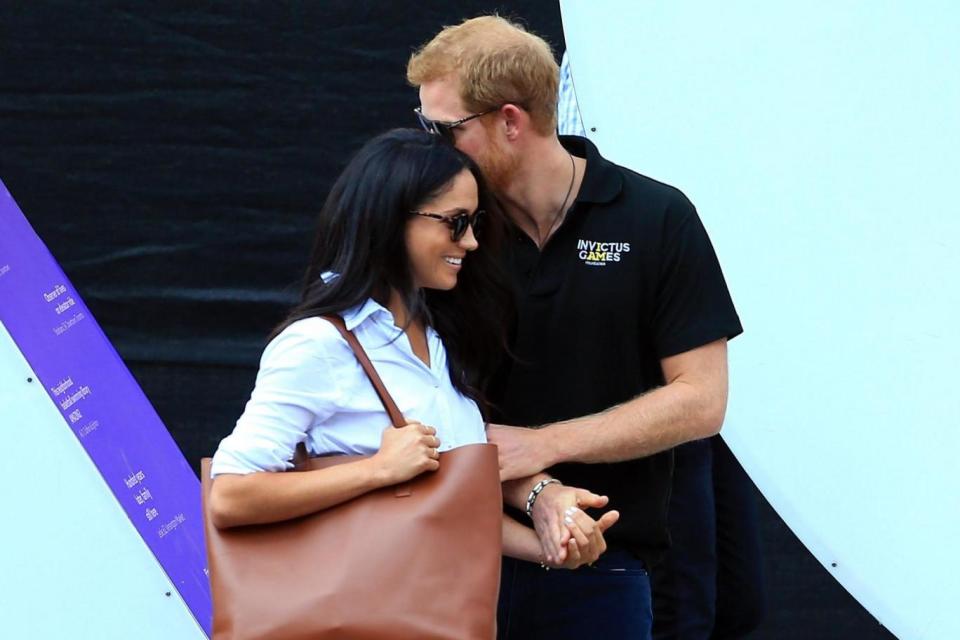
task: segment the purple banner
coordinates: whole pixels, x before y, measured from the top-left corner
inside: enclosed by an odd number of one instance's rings
[[[18,347],[118,501],[209,637],[211,630],[211,600],[206,569],[199,482],[161,420],[69,281],[21,212],[4,185],[0,181],[0,319]]]

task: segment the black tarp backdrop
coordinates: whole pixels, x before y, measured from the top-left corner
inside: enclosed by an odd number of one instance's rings
[[[562,51],[563,41],[559,9],[555,1],[288,2],[154,3],[0,2],[0,176],[60,263],[142,385],[193,466],[230,430],[251,389],[263,338],[296,295],[311,236],[313,216],[349,153],[373,134],[394,126],[412,126],[416,93],[404,83],[405,62],[412,50],[445,24],[493,10],[518,17]],[[754,639],[891,638],[838,586],[764,502],[763,525],[770,612]]]

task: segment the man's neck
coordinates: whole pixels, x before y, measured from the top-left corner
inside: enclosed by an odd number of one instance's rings
[[[570,155],[555,136],[530,141],[518,166],[512,174],[510,182],[496,194],[506,213],[528,236],[542,245],[559,224],[560,219],[575,200],[581,184],[585,168],[585,160]]]

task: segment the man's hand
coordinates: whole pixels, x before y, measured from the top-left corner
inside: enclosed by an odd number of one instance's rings
[[[488,424],[486,430],[488,442],[496,445],[498,449],[501,482],[531,476],[543,470],[551,464],[547,456],[549,449],[547,439],[543,437],[545,432],[534,429],[493,424]]]
[[[585,508],[601,508],[609,502],[608,498],[585,490],[551,483],[545,487],[538,497],[532,510],[533,524],[540,540],[545,560],[548,565],[568,568],[566,562],[572,548],[579,556],[578,565],[595,561],[606,548],[602,533],[615,523],[620,515],[615,510],[606,513],[596,522],[581,510]]]
[[[596,522],[577,507],[570,507],[565,512],[564,521],[570,531],[571,536],[566,546],[567,552],[566,557],[560,565],[552,565],[558,568],[575,569],[584,564],[590,564],[597,560],[606,550],[607,546],[602,533],[616,522],[619,516],[617,511],[608,511]]]

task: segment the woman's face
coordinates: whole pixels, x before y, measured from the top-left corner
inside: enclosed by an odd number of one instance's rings
[[[441,220],[419,215],[410,215],[406,228],[406,245],[415,287],[446,290],[452,289],[457,283],[458,274],[468,253],[479,246],[470,226],[458,241],[452,240],[451,226]],[[449,186],[441,195],[423,203],[417,208],[419,212],[449,217],[464,213],[472,214],[478,209],[478,189],[476,180],[468,170],[463,170],[453,178]]]

